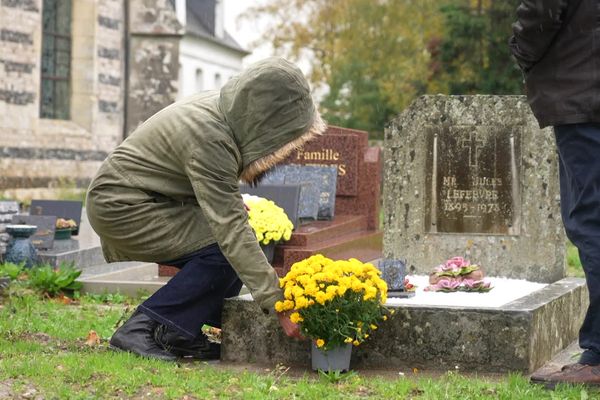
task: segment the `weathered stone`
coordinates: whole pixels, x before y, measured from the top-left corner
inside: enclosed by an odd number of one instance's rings
[[[457,367],[463,370],[474,370],[482,372],[533,371],[576,338],[588,304],[587,289],[582,279],[567,278],[499,308],[410,306],[397,307],[394,315],[380,326],[364,344],[353,349],[351,368],[419,368],[437,370],[453,370]],[[284,335],[274,315],[264,315],[258,306],[246,296],[226,300],[223,316],[223,327],[222,360],[232,362],[247,362],[273,365],[277,364],[309,366],[309,343],[293,341]]]
[[[14,8],[18,8],[22,9],[26,11],[37,12],[39,12],[39,8],[38,8],[36,0],[2,0],[2,1],[1,5],[7,7]]]
[[[504,276],[540,282],[554,282],[565,276],[564,235],[560,217],[557,159],[552,132],[540,130],[524,97],[516,96],[425,96],[418,99],[399,117],[392,122],[385,135],[384,202],[385,213],[384,230],[384,256],[408,260],[409,272],[427,274],[434,267],[452,256],[463,256],[482,266],[487,276]]]
[[[27,33],[16,31],[5,29],[0,29],[0,40],[22,44],[26,44],[30,45],[34,43],[33,42],[31,35]]]
[[[72,1],[70,32],[63,32],[70,36],[70,50],[69,91],[71,95],[70,120],[46,119],[40,118],[39,101],[42,84],[40,83],[43,40],[43,0],[0,0],[0,19],[11,24],[1,24],[0,38],[0,133],[0,190],[8,189],[5,195],[13,195],[17,188],[35,188],[62,187],[74,183],[84,188],[97,171],[100,162],[124,137],[123,114],[124,92],[122,70],[127,43],[124,20],[124,2],[111,0],[85,1]],[[118,112],[98,112],[100,99],[118,110]],[[110,86],[99,84],[100,76],[109,76]],[[30,196],[31,191],[19,190],[19,195]],[[52,8],[52,1],[44,5]]]
[[[0,89],[0,101],[10,104],[21,105],[26,105],[34,102],[35,98],[35,94],[33,92],[23,91],[16,91],[12,90]]]
[[[17,202],[15,201],[0,201],[0,214],[15,214],[19,212],[19,206]]]
[[[118,77],[113,76],[109,74],[99,74],[98,76],[99,82],[105,84],[120,87],[121,83],[121,79]]]
[[[130,3],[130,23],[131,31],[137,34],[162,35],[183,35],[184,30],[177,18],[174,7],[173,2],[166,0],[132,0]]]
[[[9,73],[13,72],[31,74],[35,65],[32,63],[22,63],[4,59],[0,59],[0,63],[4,64],[5,72]]]
[[[108,152],[93,150],[84,150],[57,148],[22,147],[4,147],[0,146],[0,158],[15,158],[32,160],[33,159],[44,159],[67,160],[103,161],[108,156]]]
[[[108,48],[100,46],[98,49],[97,53],[99,57],[116,60],[120,58],[120,53],[119,49],[113,48]]]
[[[98,107],[101,112],[108,113],[116,113],[118,110],[118,103],[116,102],[107,101],[103,100],[99,100],[98,103]]]
[[[98,18],[98,23],[99,25],[109,29],[118,30],[120,26],[121,22],[121,20],[101,15],[99,15]]]
[[[129,73],[129,88],[127,102],[127,115],[126,128],[128,133],[132,132],[142,122],[174,101],[177,95],[178,89],[177,85],[179,66],[179,43],[180,37],[170,35],[162,37],[158,34],[154,36],[132,34],[131,39]]]

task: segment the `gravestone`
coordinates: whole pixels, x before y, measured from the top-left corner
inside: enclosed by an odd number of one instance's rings
[[[330,220],[334,217],[335,211],[335,204],[337,177],[337,168],[333,166],[291,165],[281,165],[276,167],[267,174],[259,186],[272,183],[287,184],[298,184],[302,185],[300,196],[300,218],[304,220]]]
[[[296,150],[280,165],[317,166],[327,166],[337,169],[337,178],[335,196],[335,217],[330,221],[321,220],[304,224],[294,231],[290,240],[276,247],[273,265],[281,277],[285,274],[293,264],[314,254],[322,254],[333,259],[356,258],[364,262],[380,258],[382,253],[382,233],[379,228],[380,192],[382,171],[380,148],[368,146],[368,132],[329,126],[325,133],[305,144],[302,149]]]
[[[248,185],[240,185],[240,192],[243,194],[247,194],[265,198],[270,200],[283,209],[295,228],[299,225],[299,206],[301,190],[300,185],[267,184],[265,185],[262,184],[257,187],[252,187]]]
[[[335,207],[336,215],[365,215],[367,219],[367,227],[370,231],[379,229],[380,192],[381,186],[381,152],[379,147],[368,147],[368,132],[334,126],[329,126],[325,133],[305,144],[302,149],[294,151],[282,164],[315,165],[335,166],[338,170]]]
[[[502,276],[539,282],[555,282],[565,276],[565,240],[560,216],[557,159],[552,132],[540,131],[523,98],[516,96],[426,96],[419,99],[389,126],[385,136],[384,251],[386,257],[407,259],[410,273],[426,274],[446,259],[455,256],[462,256],[482,266],[487,276]]]
[[[318,218],[319,208],[319,189],[317,183],[315,182],[304,181],[299,184],[300,188],[298,215],[299,220],[315,220]],[[267,173],[259,185],[259,187],[267,186],[272,184],[285,185],[286,176],[283,169],[275,168]],[[294,224],[295,228],[300,224]]]
[[[41,250],[47,250],[53,248],[55,229],[56,231],[56,216],[23,215],[19,214],[12,217],[12,224],[38,226],[35,234],[31,236],[31,242],[36,249]]]
[[[452,256],[464,256],[483,267],[488,277],[505,276],[543,282],[530,291],[505,300],[528,281],[493,278],[507,283],[503,290],[498,287],[487,293],[431,293],[437,303],[423,301],[427,294],[421,290],[411,299],[388,299],[387,307],[396,311],[367,341],[353,351],[351,368],[416,368],[448,371],[457,368],[482,372],[534,371],[577,338],[589,301],[585,280],[578,278],[564,278],[564,236],[560,218],[557,162],[551,130],[540,131],[524,96],[425,96],[418,99],[390,124],[385,134],[384,225],[384,253],[386,258],[407,260],[408,272],[427,276],[433,268]],[[309,347],[306,343],[289,341],[281,331],[276,317],[264,315],[248,295],[226,300],[223,313],[223,337],[221,355],[223,361],[309,366]],[[494,305],[482,300],[486,297],[503,300]],[[459,297],[462,305],[448,305]]]
[[[82,210],[82,201],[51,200],[32,200],[30,208],[30,215],[50,215],[58,217],[56,218],[72,219],[77,223],[76,228],[71,232],[74,236],[78,235],[80,227]]]

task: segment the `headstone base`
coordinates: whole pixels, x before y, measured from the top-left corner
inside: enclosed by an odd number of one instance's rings
[[[49,264],[53,266],[58,266],[63,263],[73,263],[78,269],[85,269],[86,267],[105,263],[101,247],[97,244],[83,242],[77,239],[68,239],[64,240],[56,240],[52,249],[38,252],[40,262]]]
[[[351,368],[382,368],[386,369],[413,368],[436,370],[466,370],[483,372],[534,371],[571,343],[577,336],[588,305],[588,292],[583,279],[566,278],[498,308],[424,306],[414,305],[390,306],[397,311],[362,345],[353,349]],[[310,343],[294,341],[284,336],[274,315],[264,315],[260,308],[246,295],[226,301],[223,316],[223,337],[221,357],[223,361],[274,365],[279,364],[310,367]]]

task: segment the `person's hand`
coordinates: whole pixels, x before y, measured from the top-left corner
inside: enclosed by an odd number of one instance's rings
[[[291,311],[287,311],[283,312],[277,312],[278,319],[281,326],[283,330],[287,336],[293,338],[302,340],[306,339],[301,334],[299,325],[291,321],[290,318]]]

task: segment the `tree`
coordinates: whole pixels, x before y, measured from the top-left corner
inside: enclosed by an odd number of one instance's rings
[[[442,38],[431,46],[433,55],[432,60],[433,77],[428,86],[450,94],[521,94],[523,86],[521,73],[512,59],[507,43],[511,33],[511,25],[515,18],[515,12],[519,0],[462,0],[443,5],[440,10],[444,18],[444,28]]]
[[[438,0],[311,0],[272,0],[266,5],[252,9],[246,17],[255,18],[268,14],[273,22],[264,34],[277,53],[296,61],[302,57],[311,59],[312,67],[309,78],[315,86],[327,89],[321,104],[326,119],[331,123],[353,128],[364,129],[376,134],[381,134],[387,121],[410,103],[415,96],[424,92],[429,73],[428,66],[430,58],[425,46],[432,33],[441,29],[441,16],[438,11]]]
[[[262,40],[271,43],[276,53],[292,60],[309,59],[311,64],[309,78],[313,85],[326,93],[321,100],[321,109],[329,123],[366,130],[376,137],[380,136],[387,122],[405,108],[415,97],[425,93],[519,93],[521,80],[508,54],[507,41],[510,31],[510,20],[516,7],[503,0],[271,0],[265,5],[253,8],[245,16],[254,19],[267,15],[269,23]]]

